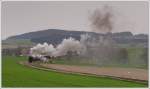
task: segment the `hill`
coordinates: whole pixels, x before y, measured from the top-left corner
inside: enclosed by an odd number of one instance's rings
[[[56,29],[49,29],[40,31],[32,32],[31,32],[19,35],[9,37],[5,40],[2,41],[2,43],[5,43],[12,40],[29,40],[30,42],[37,43],[43,43],[45,42],[50,43],[56,45],[54,44],[58,44],[65,38],[73,37],[74,38],[77,40],[80,40],[80,35],[84,34],[88,34],[94,36],[103,36],[107,35],[109,34],[105,34],[90,32],[78,31],[68,31]],[[140,34],[134,35],[130,32],[119,32],[117,33],[110,33],[110,34],[115,41],[120,44],[131,44],[129,43],[134,44],[132,43],[136,44],[140,44],[138,43],[145,45],[143,46],[147,46],[148,42],[148,35],[146,34]]]

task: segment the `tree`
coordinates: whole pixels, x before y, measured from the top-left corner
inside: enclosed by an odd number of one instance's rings
[[[118,53],[119,58],[119,62],[122,63],[128,64],[126,63],[130,62],[128,60],[128,53],[126,49],[127,48],[121,48],[119,51],[119,55]]]

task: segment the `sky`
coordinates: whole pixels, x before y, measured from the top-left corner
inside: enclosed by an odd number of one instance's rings
[[[149,27],[148,18],[149,9],[148,6],[148,2],[144,1],[132,1],[134,2],[128,1],[106,1],[108,2],[102,1],[54,1],[3,1],[2,4],[2,26],[2,39],[5,39],[10,36],[17,35],[29,32],[42,30],[51,29],[73,30],[76,31],[94,31],[91,25],[89,18],[92,13],[95,9],[100,9],[106,5],[111,7],[114,15],[113,20],[113,28],[112,32],[116,32],[129,31],[133,33],[134,34],[144,33],[148,34]]]

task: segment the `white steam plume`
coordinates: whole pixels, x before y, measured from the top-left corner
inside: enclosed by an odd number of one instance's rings
[[[65,39],[63,40],[61,44],[57,45],[57,46],[55,49],[54,46],[51,44],[48,45],[47,43],[42,44],[38,44],[32,48],[30,50],[30,55],[35,55],[33,56],[40,55],[45,55],[53,57],[62,56],[67,55],[67,53],[71,51],[72,52],[77,52],[75,53],[80,54],[82,50],[82,44],[78,41],[73,38],[69,37],[71,38]]]

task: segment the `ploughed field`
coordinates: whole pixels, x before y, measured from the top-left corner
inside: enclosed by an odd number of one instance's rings
[[[135,82],[133,81],[123,80],[115,79],[107,77],[94,76],[84,75],[69,73],[58,72],[51,70],[48,71],[40,70],[30,67],[19,64],[20,61],[25,61],[28,59],[25,57],[7,56],[3,56],[2,59],[2,87],[148,87],[148,84],[146,83]]]

